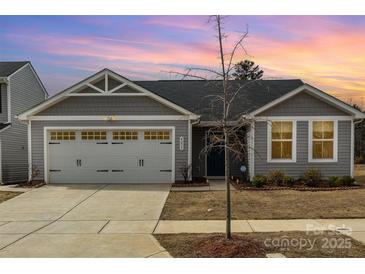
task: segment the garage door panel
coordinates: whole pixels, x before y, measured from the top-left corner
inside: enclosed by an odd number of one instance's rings
[[[48,144],[49,170],[49,177],[50,183],[156,183],[171,182],[172,168],[172,146],[171,141],[144,140],[144,131],[139,131],[137,140],[113,140],[112,131],[108,131],[106,140],[82,140],[81,135],[81,131],[76,131],[76,138],[72,141],[56,141],[60,144]]]

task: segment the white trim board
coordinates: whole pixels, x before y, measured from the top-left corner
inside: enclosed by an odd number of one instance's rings
[[[52,126],[48,127],[43,127],[43,147],[44,151],[43,156],[44,166],[43,164],[44,172],[44,181],[49,184],[49,175],[48,168],[49,164],[48,151],[48,137],[47,132],[51,130],[75,130],[75,131],[79,130],[88,129],[88,130],[95,129],[105,130],[122,129],[130,129],[141,130],[148,129],[167,130],[171,130],[172,134],[171,143],[172,141],[172,162],[171,183],[175,182],[175,171],[176,167],[175,154],[176,147],[175,132],[176,131],[175,126],[117,126],[110,126],[106,127],[100,126],[86,126],[82,127],[72,126]]]
[[[125,115],[127,116],[119,115],[88,115],[90,116],[84,115],[85,116],[33,116],[29,118],[29,121],[94,121],[92,120],[98,121],[102,120],[111,122],[115,121],[134,120],[140,120],[142,121],[149,120],[193,120],[197,117],[194,116],[192,117],[188,115]]]
[[[319,99],[332,105],[333,106],[338,108],[348,113],[357,119],[365,118],[365,114],[350,106],[338,99],[308,84],[305,84],[284,95],[272,101],[258,109],[250,113],[251,116],[256,116],[264,111],[269,109],[282,102],[286,100],[303,91],[308,92],[313,95]]]
[[[272,130],[271,121],[267,121],[267,162],[270,163],[296,163],[297,161],[297,121],[295,120],[283,120],[288,122],[292,122],[292,155],[291,159],[272,159]],[[277,120],[278,122],[281,120]]]
[[[107,74],[121,82],[126,84],[132,88],[143,93],[161,103],[183,114],[188,115],[192,115],[196,116],[195,114],[175,104],[168,100],[163,98],[148,90],[138,85],[126,78],[108,69],[104,69],[99,72],[91,76],[63,91],[31,109],[20,114],[19,117],[20,120],[28,120],[30,116],[34,115],[47,108],[67,98],[66,94],[67,95],[85,86]],[[105,92],[110,96],[114,96],[114,94],[109,92]]]
[[[331,159],[313,159],[312,155],[313,151],[312,142],[313,144],[313,121],[316,121],[316,120],[313,120],[308,121],[308,163],[333,163],[338,162],[338,121],[336,120],[325,120],[321,119],[323,120],[317,120],[317,121],[333,121],[334,123],[334,127],[333,148],[333,158]]]

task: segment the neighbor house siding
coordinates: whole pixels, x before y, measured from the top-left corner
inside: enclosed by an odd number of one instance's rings
[[[267,137],[268,139],[267,132],[268,121],[255,122],[255,145],[254,168],[254,175],[267,175],[270,170],[280,170],[284,171],[286,175],[297,177],[302,176],[305,170],[309,168],[319,168],[324,177],[333,176],[340,176],[351,175],[351,121],[345,120],[347,121],[338,121],[338,161],[330,163],[308,163],[308,141],[308,121],[297,121],[297,161],[294,163],[268,163],[267,158]]]
[[[333,106],[318,99],[304,91],[302,91],[296,95],[273,107],[259,114],[258,116],[340,116],[349,115],[349,114]]]
[[[35,166],[39,169],[40,173],[39,179],[44,179],[44,127],[55,127],[59,126],[66,127],[68,126],[73,127],[82,127],[86,126],[96,127],[100,127],[137,126],[145,127],[152,126],[150,127],[165,126],[175,126],[175,180],[184,180],[180,172],[181,168],[188,162],[188,145],[184,146],[184,150],[179,150],[179,138],[184,136],[184,140],[188,141],[188,121],[175,121],[140,121],[115,121],[111,122],[107,121],[32,121],[32,160],[33,166]]]
[[[58,116],[71,115],[180,115],[182,114],[160,103],[155,100],[145,96],[138,96],[134,97],[124,96],[83,96],[81,97],[70,97],[47,109],[37,114],[37,116],[50,116],[54,115]]]
[[[0,123],[7,123],[8,121],[8,112],[7,107],[8,109],[7,94],[7,85],[3,83],[1,84],[0,85],[0,93],[1,99],[0,97],[1,104],[0,119]]]
[[[2,147],[2,174],[3,182],[6,183],[24,181],[28,180],[28,149],[27,126],[26,124],[20,122],[15,116],[21,113],[39,103],[45,99],[45,94],[29,66],[27,66],[15,73],[10,79],[11,109],[11,127],[1,133]]]

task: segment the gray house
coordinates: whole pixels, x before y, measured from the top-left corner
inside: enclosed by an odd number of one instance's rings
[[[0,183],[11,183],[28,181],[28,148],[27,125],[14,117],[19,114],[39,103],[45,100],[47,93],[42,83],[36,73],[30,62],[0,62]]]
[[[224,174],[223,152],[215,151],[203,157],[199,156],[201,149],[209,139],[206,135],[207,129],[214,125],[221,106],[214,106],[206,96],[219,93],[218,82],[194,81],[131,81],[108,69],[104,69],[19,115],[20,120],[28,123],[29,141],[29,166],[37,167],[41,172],[40,179],[44,179],[47,183],[127,183],[172,182],[183,179],[180,170],[185,164],[192,165],[192,177],[221,178]],[[306,168],[319,167],[325,176],[334,175],[353,175],[353,121],[364,118],[364,114],[341,101],[299,80],[261,80],[251,84],[240,94],[232,108],[230,120],[234,122],[246,115],[255,120],[245,134],[250,149],[245,163],[248,167],[250,176],[265,174],[272,169],[279,169],[292,176],[301,176]],[[231,166],[231,175],[238,175],[240,163],[234,162]]]

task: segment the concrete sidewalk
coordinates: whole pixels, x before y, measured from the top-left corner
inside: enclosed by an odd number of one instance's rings
[[[232,231],[237,233],[240,232],[271,232],[294,231],[316,231],[335,230],[352,237],[360,242],[365,243],[365,219],[292,219],[288,220],[232,220]],[[225,233],[225,220],[198,220],[184,221],[160,220],[153,234],[167,234],[190,233]]]

